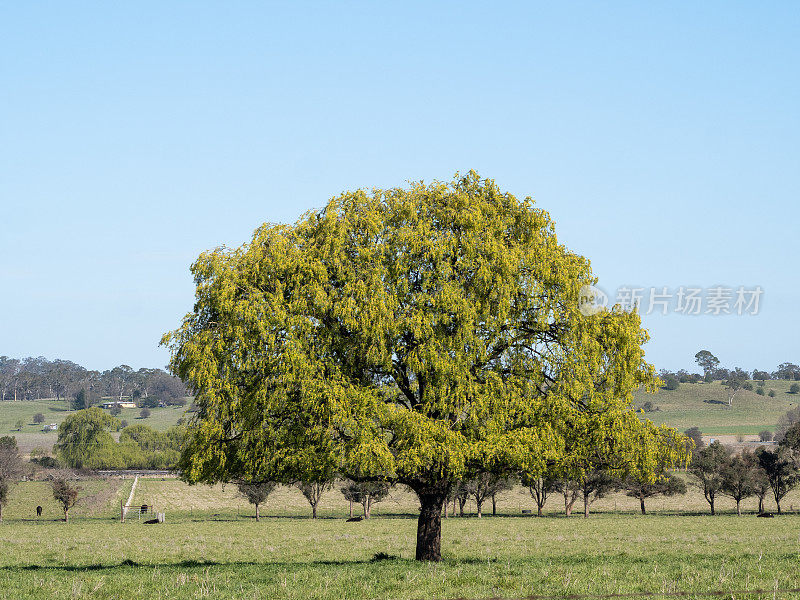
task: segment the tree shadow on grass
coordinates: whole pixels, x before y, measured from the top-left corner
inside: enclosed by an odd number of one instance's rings
[[[155,563],[139,562],[127,559],[115,564],[59,565],[32,565],[4,566],[0,567],[0,572],[19,571],[68,572],[99,571],[114,570],[124,568],[137,569],[141,568],[150,569],[156,568],[203,569],[215,567],[247,567],[272,568],[287,570],[303,568],[360,566],[379,563],[387,563],[398,562],[412,564],[418,564],[414,559],[399,557],[382,552],[378,552],[371,559],[349,560],[320,560],[300,562],[275,561],[277,562],[237,561],[227,562],[200,560],[186,560],[174,562],[159,562]],[[475,559],[476,563],[481,562],[486,563],[486,559]],[[461,564],[466,561],[453,561]]]

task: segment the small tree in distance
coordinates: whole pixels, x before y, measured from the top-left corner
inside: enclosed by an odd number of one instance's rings
[[[636,498],[640,500],[640,510],[642,515],[646,514],[645,500],[652,497],[659,496],[669,496],[685,494],[687,490],[685,482],[674,474],[665,474],[662,478],[652,483],[631,477],[627,478],[623,483],[623,487],[627,496],[632,498]]]
[[[787,446],[780,446],[772,452],[761,446],[756,452],[760,466],[764,470],[775,500],[778,514],[781,514],[781,501],[790,490],[797,484],[799,473],[792,456],[792,452]]]
[[[146,407],[141,409],[139,414],[141,419],[145,419],[150,417],[151,415],[151,411]]]
[[[242,482],[237,483],[237,487],[240,494],[247,499],[249,503],[255,505],[255,518],[257,522],[260,521],[260,516],[259,507],[268,497],[278,484],[269,481],[256,483]]]
[[[800,384],[796,383],[792,383],[789,389],[789,393],[793,394],[797,394],[800,390]]]
[[[300,481],[295,484],[300,491],[309,503],[312,509],[312,518],[317,519],[317,510],[318,504],[324,492],[328,490],[332,487],[332,483],[328,481],[304,482]]]
[[[704,448],[705,444],[702,439],[702,434],[701,430],[697,427],[692,427],[684,431],[684,435],[688,438],[691,439],[694,444],[694,450],[698,451]]]
[[[715,500],[721,491],[724,479],[724,473],[728,463],[729,450],[718,441],[714,441],[713,443],[694,454],[689,470],[698,480],[698,485],[710,507],[711,514],[715,516]]]
[[[713,355],[709,350],[700,350],[695,356],[696,363],[703,368],[706,378],[716,369],[720,362],[718,358]]]
[[[64,519],[67,523],[69,511],[77,502],[80,488],[72,485],[65,479],[61,478],[53,481],[51,485],[54,499],[61,504],[64,514]]]
[[[529,489],[530,494],[537,504],[537,516],[541,518],[545,503],[550,492],[555,491],[555,478],[545,475],[537,476],[523,476],[522,480],[522,484]]]
[[[756,481],[754,475],[755,469],[757,465],[757,460],[751,452],[745,450],[739,455],[734,455],[730,456],[723,470],[723,479],[720,493],[733,499],[736,503],[737,516],[741,516],[741,508],[740,504],[743,499],[753,496],[756,492]]]
[[[43,413],[38,413],[33,416],[33,423],[37,424],[41,424],[45,422],[45,417]]]
[[[351,503],[357,503],[362,505],[364,519],[369,519],[371,515],[371,509],[373,504],[380,502],[388,496],[390,487],[389,483],[383,482],[357,482],[351,481],[344,484],[341,489],[343,496]]]
[[[772,441],[773,437],[773,433],[768,430],[764,430],[759,433],[759,440],[762,442],[767,442]]]

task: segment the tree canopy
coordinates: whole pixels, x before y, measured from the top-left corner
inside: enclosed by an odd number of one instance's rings
[[[630,408],[633,390],[642,385],[654,389],[659,382],[641,347],[648,340],[637,313],[615,308],[584,317],[578,308],[581,286],[596,284],[589,261],[558,243],[549,214],[471,172],[448,183],[414,183],[403,189],[346,192],[292,225],[266,224],[256,230],[251,242],[236,249],[219,248],[202,254],[191,268],[196,282],[196,303],[179,328],[161,340],[171,348],[171,369],[195,391],[198,410],[191,423],[181,462],[182,474],[189,482],[316,480],[334,471],[355,480],[381,480],[409,485],[421,499],[416,558],[433,561],[440,558],[440,516],[443,503],[457,481],[483,471],[543,472],[554,461],[574,475],[595,468],[599,456],[621,469],[635,457],[639,419]]]

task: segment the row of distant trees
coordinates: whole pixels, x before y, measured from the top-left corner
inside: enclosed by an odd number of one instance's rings
[[[674,374],[682,378],[687,376],[699,380],[727,380],[732,378],[749,379],[760,381],[774,380],[793,380],[800,381],[800,366],[790,362],[781,363],[774,371],[760,370],[761,369],[748,370],[737,367],[730,369],[721,366],[720,360],[708,350],[701,350],[695,356],[695,361],[703,370],[703,375],[695,374],[689,374],[684,370],[679,371]]]
[[[43,357],[18,359],[0,355],[0,401],[11,401],[50,398],[69,401],[72,408],[78,409],[87,408],[99,402],[101,398],[108,397],[119,399],[130,398],[143,402],[161,401],[167,404],[181,403],[187,394],[184,384],[177,378],[159,368],[142,368],[135,371],[129,365],[121,365],[105,371],[90,370],[70,361],[61,359],[49,360]]]
[[[742,514],[741,502],[749,498],[758,498],[758,514],[764,513],[765,499],[769,496],[774,500],[778,515],[782,512],[781,503],[785,496],[800,483],[800,424],[794,424],[774,449],[761,446],[754,451],[746,449],[737,454],[717,441],[696,450],[688,466],[689,482],[702,492],[714,516],[719,497],[728,497],[735,501],[738,516]],[[444,509],[444,516],[464,516],[466,504],[470,499],[474,501],[478,518],[482,517],[483,505],[491,500],[492,514],[496,514],[496,496],[521,482],[528,489],[537,506],[537,515],[542,517],[544,505],[553,495],[563,498],[565,515],[570,515],[576,502],[582,501],[584,516],[588,517],[591,504],[615,491],[639,500],[641,513],[646,515],[646,501],[655,497],[681,495],[687,492],[686,480],[672,472],[663,472],[658,479],[649,480],[632,477],[618,478],[605,471],[598,469],[579,479],[558,477],[555,472],[517,477],[501,477],[488,473],[460,482],[454,486]],[[362,505],[362,518],[369,519],[372,505],[383,500],[388,495],[391,485],[386,482],[357,482],[347,480],[340,487],[340,491],[350,503],[350,517],[353,517],[353,505]],[[259,507],[279,484],[270,481],[256,483],[238,482],[239,493],[255,506],[257,521],[260,516]],[[324,492],[333,488],[333,481],[312,483],[300,482],[295,483],[311,505],[312,517],[316,518],[318,504]]]
[[[662,369],[659,374],[667,389],[676,389],[679,383],[695,383],[717,381],[739,380],[743,382],[751,380],[764,383],[769,380],[781,380],[800,381],[800,366],[788,362],[782,363],[773,371],[755,369],[751,371],[737,367],[730,369],[720,366],[720,360],[706,350],[702,350],[695,355],[696,362],[703,368],[703,373],[692,373],[684,369],[673,371]]]

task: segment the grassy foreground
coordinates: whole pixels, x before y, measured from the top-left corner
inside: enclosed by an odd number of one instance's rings
[[[340,519],[267,518],[261,522],[180,520],[157,526],[107,521],[43,522],[15,522],[0,526],[0,598],[145,598],[174,599],[197,598],[457,598],[518,597],[535,594],[549,595],[660,592],[693,592],[701,599],[708,590],[768,589],[770,598],[792,598],[800,595],[771,593],[775,589],[800,587],[800,516],[769,519],[728,516],[643,516],[605,514],[586,519],[501,517],[478,519],[449,519],[443,523],[443,563],[422,565],[413,561],[414,518],[383,518],[349,524]],[[375,559],[382,552],[393,558]]]

